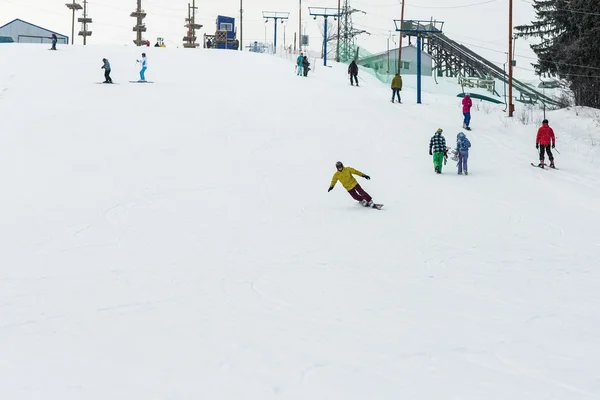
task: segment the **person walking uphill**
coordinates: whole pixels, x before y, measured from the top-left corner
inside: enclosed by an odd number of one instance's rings
[[[337,161],[336,166],[337,171],[334,174],[328,191],[329,193],[333,189],[337,182],[339,180],[343,186],[354,199],[366,207],[374,207],[378,204],[374,204],[371,196],[363,190],[356,180],[353,175],[358,175],[368,180],[371,180],[369,176],[351,167],[345,167],[341,161]]]
[[[434,169],[436,173],[441,174],[443,162],[446,151],[446,143],[445,139],[442,135],[443,129],[439,128],[431,139],[429,147],[429,155],[433,155]]]
[[[470,126],[471,116],[470,110],[472,106],[472,101],[468,93],[466,93],[462,101],[464,121],[463,122],[463,129],[470,130],[471,130]]]
[[[401,103],[400,91],[402,90],[402,79],[401,77],[397,72],[391,82],[392,96],[391,102],[394,103],[395,97],[397,94],[398,102]]]
[[[111,71],[111,67],[109,61],[105,58],[102,59],[103,63],[103,66],[100,68],[105,70],[104,77],[105,75],[105,81],[102,83],[113,83],[112,79],[110,76]]]
[[[299,76],[303,76],[303,64],[305,56],[303,54],[301,52],[297,59],[297,66],[296,64],[297,70],[297,75]]]
[[[354,85],[353,80],[353,78],[355,83],[356,81],[356,86],[359,86],[358,79],[357,80],[358,70],[358,65],[356,64],[356,60],[353,60],[349,66],[348,69],[348,73],[350,76],[350,82],[353,87]]]
[[[147,62],[146,53],[142,53],[142,59],[140,60],[136,60],[137,62],[141,64],[140,77],[140,82],[146,82],[145,73],[147,69]]]
[[[458,153],[458,174],[462,176],[463,170],[465,175],[468,175],[468,166],[469,148],[472,146],[469,140],[463,132],[459,132],[457,136],[457,140],[456,149]]]
[[[555,168],[553,155],[550,148],[555,148],[555,135],[553,129],[549,126],[547,118],[542,121],[542,126],[538,130],[536,138],[536,149],[539,149],[540,163],[538,167],[544,168],[545,154],[546,152],[548,156],[550,161],[550,168]]]

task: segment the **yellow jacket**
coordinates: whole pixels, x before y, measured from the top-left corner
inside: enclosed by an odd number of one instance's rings
[[[333,176],[330,187],[334,187],[338,180],[340,181],[344,188],[348,191],[353,189],[358,183],[352,174],[362,176],[363,178],[364,174],[363,173],[351,167],[345,167],[340,171],[336,171]]]
[[[392,78],[391,87],[393,89],[402,89],[402,80],[401,76],[394,76],[393,80]]]

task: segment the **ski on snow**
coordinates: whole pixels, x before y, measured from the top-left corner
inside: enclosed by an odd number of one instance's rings
[[[558,170],[558,168],[554,167],[549,167],[549,166],[545,164],[544,163],[542,167],[540,167],[540,166],[533,163],[531,163],[531,166],[545,170],[548,170],[553,169]],[[543,166],[547,166],[549,168],[544,168]]]

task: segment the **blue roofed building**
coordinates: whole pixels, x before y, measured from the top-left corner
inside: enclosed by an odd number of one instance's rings
[[[48,29],[43,28],[20,19],[16,19],[0,27],[0,43],[51,43],[52,39],[52,34],[56,34],[57,38],[59,44],[69,44],[69,37]]]

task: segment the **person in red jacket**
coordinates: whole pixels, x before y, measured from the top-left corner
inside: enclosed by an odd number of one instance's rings
[[[463,129],[470,130],[471,130],[470,126],[471,116],[470,110],[472,106],[472,101],[469,95],[469,93],[466,93],[462,101],[462,105],[463,107],[462,109],[464,118],[463,125]]]
[[[555,135],[552,128],[549,126],[547,118],[542,121],[542,126],[538,130],[536,138],[536,149],[539,149],[540,161],[539,167],[544,168],[545,151],[549,157],[550,163],[550,168],[555,168],[553,155],[550,148],[555,148]]]

